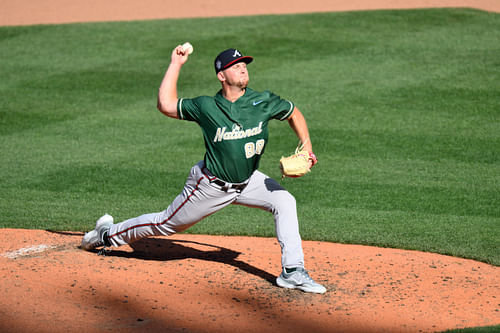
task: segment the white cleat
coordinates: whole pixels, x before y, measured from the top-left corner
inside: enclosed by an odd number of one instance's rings
[[[98,247],[105,246],[104,238],[103,237],[113,223],[113,217],[107,214],[106,214],[97,220],[96,224],[95,229],[85,234],[82,240],[81,248],[85,250],[90,250],[94,249]]]
[[[301,290],[305,292],[316,293],[322,294],[326,292],[326,288],[320,284],[316,282],[311,278],[306,270],[302,267],[298,267],[294,270],[288,273],[285,267],[282,272],[276,280],[277,285],[284,288],[293,289],[297,289]]]

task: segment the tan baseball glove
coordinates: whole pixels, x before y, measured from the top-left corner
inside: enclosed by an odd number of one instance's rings
[[[295,178],[300,177],[311,171],[310,170],[310,167],[315,164],[317,160],[313,153],[302,149],[303,145],[297,147],[294,154],[287,157],[282,157],[280,160],[280,168],[282,175],[282,179],[285,177],[290,177]]]

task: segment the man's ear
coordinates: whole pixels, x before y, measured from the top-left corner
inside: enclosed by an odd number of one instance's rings
[[[224,74],[223,71],[219,71],[217,74],[217,76],[219,80],[219,81],[224,82],[226,79]]]

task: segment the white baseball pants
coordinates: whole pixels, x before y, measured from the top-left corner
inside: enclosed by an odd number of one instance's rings
[[[245,182],[246,186],[243,190],[231,188],[232,183],[225,183],[230,188],[226,188],[213,182],[221,183],[203,166],[205,162],[201,161],[192,167],[181,194],[176,197],[166,210],[156,213],[147,214],[112,225],[108,233],[109,241],[114,247],[130,243],[149,236],[165,235],[166,236],[183,231],[192,226],[204,218],[231,204],[235,204],[264,209],[274,215],[277,239],[281,247],[282,261],[282,267],[291,267],[304,266],[304,258],[299,230],[295,198],[278,183],[258,170]]]

